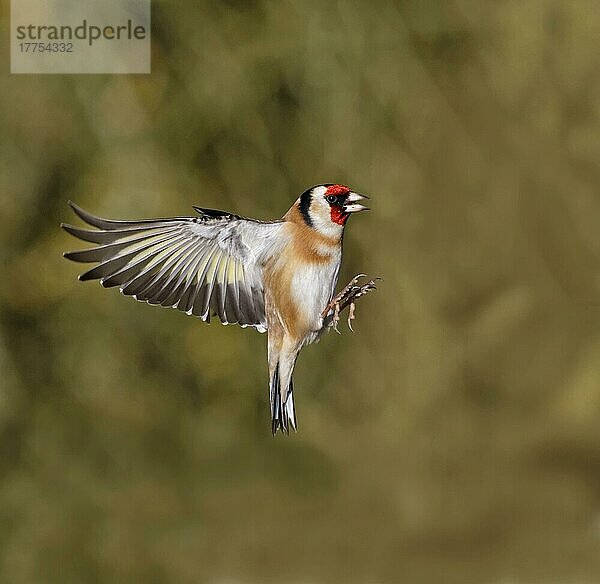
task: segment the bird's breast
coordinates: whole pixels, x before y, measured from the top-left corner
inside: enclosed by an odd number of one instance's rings
[[[332,257],[329,262],[320,264],[308,263],[298,266],[292,278],[292,294],[300,309],[300,316],[310,331],[320,330],[322,323],[321,314],[333,295],[335,288],[341,260],[341,253],[336,257]]]
[[[312,230],[303,222],[286,222],[283,233],[285,243],[278,254],[274,254],[265,267],[265,297],[269,330],[277,328],[286,334],[304,342],[311,335],[322,328],[321,313],[333,295],[341,262],[342,250],[340,239],[330,238]]]
[[[336,285],[341,259],[341,246],[315,246],[311,249],[299,250],[294,244],[286,247],[278,257],[273,259],[265,269],[265,291],[267,310],[267,317],[271,322],[269,329],[274,326],[283,328],[286,334],[301,339],[321,329],[322,325],[321,313],[331,298]]]

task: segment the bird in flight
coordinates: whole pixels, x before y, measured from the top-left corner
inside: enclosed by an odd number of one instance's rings
[[[342,257],[342,239],[347,220],[351,214],[368,209],[358,202],[368,197],[339,184],[322,184],[307,189],[280,220],[260,221],[217,210],[194,207],[199,216],[126,221],[97,218],[73,203],[69,203],[76,215],[96,229],[84,229],[66,224],[60,227],[80,239],[97,245],[89,249],[64,253],[69,260],[98,264],[78,277],[83,281],[98,279],[103,287],[118,287],[123,294],[153,305],[172,307],[208,322],[216,315],[223,324],[237,324],[268,333],[268,360],[272,434],[297,430],[292,374],[301,347],[318,340],[322,333],[332,327],[338,332],[339,313],[348,306],[348,325],[352,330],[356,299],[375,289],[375,280],[361,281],[366,275],[360,274],[334,296]]]

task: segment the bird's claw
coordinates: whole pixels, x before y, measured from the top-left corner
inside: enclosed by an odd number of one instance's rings
[[[335,332],[341,335],[341,331],[339,331],[338,326],[339,319],[340,306],[339,302],[336,302],[334,306],[334,313],[333,317],[332,322]]]
[[[349,306],[349,313],[347,321],[348,325],[349,328],[351,332],[355,332],[352,326],[351,321],[355,319],[355,303],[351,302]]]
[[[333,326],[334,330],[339,334],[341,334],[338,328],[338,324],[340,319],[339,314],[347,305],[349,308],[349,313],[347,321],[349,329],[354,332],[351,321],[355,319],[355,300],[371,291],[376,289],[375,282],[381,278],[370,279],[367,283],[359,286],[358,281],[363,277],[367,276],[364,274],[358,274],[333,298],[322,313],[323,319],[333,310],[332,319],[328,326]]]

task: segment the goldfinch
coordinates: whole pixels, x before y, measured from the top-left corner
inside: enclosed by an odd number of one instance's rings
[[[303,346],[314,342],[332,325],[337,332],[340,311],[349,306],[348,324],[351,328],[356,299],[376,288],[374,279],[359,286],[360,273],[334,297],[342,256],[342,242],[345,225],[350,215],[368,209],[358,202],[366,197],[341,184],[322,184],[307,189],[280,220],[260,221],[217,210],[194,207],[199,216],[127,221],[106,220],[96,217],[70,202],[74,213],[95,229],[84,229],[66,224],[60,225],[64,230],[80,239],[97,245],[89,249],[65,253],[64,257],[77,262],[93,262],[98,264],[78,277],[83,281],[98,279],[103,287],[118,287],[123,294],[153,305],[172,307],[210,323],[211,316],[217,316],[224,325],[234,323],[268,333],[268,360],[272,434],[297,430],[292,375],[297,357]]]

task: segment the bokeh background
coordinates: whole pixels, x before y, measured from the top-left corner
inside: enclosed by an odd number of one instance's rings
[[[169,2],[153,1],[153,73],[148,76],[9,76],[8,2],[2,4],[0,136],[0,581],[8,583],[310,583],[587,584],[600,581],[600,10],[594,0],[302,1]],[[75,221],[65,203],[69,198],[102,217],[133,218],[190,214],[193,203],[265,219],[281,216],[303,189],[320,182],[342,182],[372,196],[372,212],[352,218],[347,232],[342,283],[359,271],[385,277],[380,289],[358,305],[356,334],[330,335],[301,354],[296,371],[299,434],[270,437],[264,336],[141,304],[94,284],[77,282],[81,267],[63,260],[61,252],[82,246],[58,228],[60,221]]]

